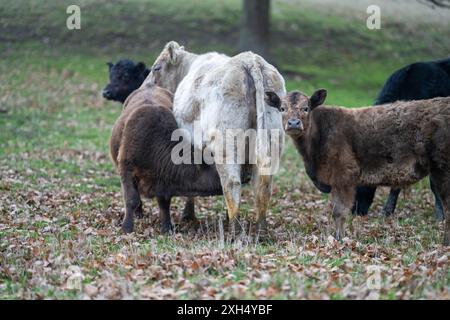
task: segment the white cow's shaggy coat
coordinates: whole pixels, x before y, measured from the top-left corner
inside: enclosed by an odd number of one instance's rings
[[[284,134],[280,111],[265,102],[265,92],[273,92],[282,98],[286,93],[284,79],[275,68],[258,55],[248,52],[231,57],[216,53],[197,55],[186,51],[175,42],[169,42],[155,62],[150,74],[144,83],[149,82],[165,87],[175,93],[173,110],[179,126],[188,130],[193,138],[194,122],[199,122],[202,133],[202,140],[194,140],[195,147],[202,150],[206,147],[215,154],[216,165],[220,176],[229,216],[231,218],[236,218],[239,210],[242,163],[226,163],[216,158],[223,150],[223,145],[213,138],[214,134],[229,135],[228,129],[257,129],[256,150],[256,165],[253,165],[252,176],[255,188],[257,220],[260,227],[265,225],[265,215],[270,197],[273,171],[267,171],[267,165],[274,167],[279,160],[284,141]],[[274,149],[279,153],[274,159],[269,143],[273,133],[272,128],[280,136]]]

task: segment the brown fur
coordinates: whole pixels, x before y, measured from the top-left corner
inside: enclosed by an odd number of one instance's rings
[[[116,167],[118,166],[117,160],[123,129],[128,118],[133,111],[137,108],[145,106],[156,106],[156,105],[165,107],[171,110],[173,99],[173,94],[167,90],[160,87],[154,86],[149,84],[145,84],[140,88],[132,92],[125,101],[123,107],[123,111],[113,127],[110,142],[110,156]]]
[[[161,227],[162,232],[167,232],[171,230],[172,226],[170,219],[170,202],[172,196],[205,196],[222,194],[222,190],[219,177],[214,166],[202,165],[175,165],[171,159],[171,151],[178,141],[171,141],[172,132],[178,127],[172,112],[172,94],[166,90],[152,85],[146,85],[145,87],[135,91],[125,102],[123,111],[113,128],[110,143],[110,149],[111,157],[120,175],[126,208],[122,228],[126,232],[131,232],[133,228],[133,215],[142,216],[141,196],[157,198],[160,209]]]
[[[450,245],[450,98],[438,98],[427,100],[400,102],[369,108],[350,109],[324,106],[317,107],[324,101],[314,95],[310,98],[300,93],[289,93],[283,102],[283,121],[286,126],[286,133],[290,135],[303,158],[308,172],[317,183],[330,186],[332,195],[333,215],[336,226],[336,238],[343,236],[345,217],[352,207],[356,186],[381,186],[402,187],[412,184],[429,175],[438,181],[436,187],[443,200],[446,220],[444,240],[445,245]],[[301,121],[301,129],[289,130],[288,120],[297,119]]]

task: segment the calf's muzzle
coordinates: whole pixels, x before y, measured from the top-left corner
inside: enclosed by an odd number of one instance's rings
[[[290,118],[292,119],[288,119],[286,127],[286,131],[298,131],[303,130],[303,124],[301,120],[296,118]]]

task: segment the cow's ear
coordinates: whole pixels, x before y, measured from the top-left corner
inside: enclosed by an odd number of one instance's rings
[[[311,97],[310,98],[310,110],[312,110],[318,106],[322,105],[324,102],[327,96],[327,91],[324,89],[320,89],[316,91],[315,91]]]
[[[280,110],[281,105],[281,101],[279,97],[275,92],[271,91],[266,91],[265,94],[265,100],[268,105],[277,109]]]
[[[108,62],[106,63],[109,69],[109,70],[113,67],[113,63],[112,62]]]
[[[140,74],[146,70],[146,65],[144,64],[146,63],[140,62],[136,64],[134,68],[135,68],[136,72]]]
[[[179,45],[178,43],[174,41],[169,41],[171,42],[167,43],[165,47],[169,54],[170,61],[172,64],[176,64],[178,61],[179,55],[184,51],[184,47]]]

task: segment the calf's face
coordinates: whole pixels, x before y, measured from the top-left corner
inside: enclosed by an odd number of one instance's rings
[[[130,94],[135,90],[140,87],[143,82],[149,73],[149,71],[144,63],[140,62],[136,64],[129,60],[119,60],[116,64],[110,62],[107,64],[109,68],[109,79],[110,81],[103,90],[103,97],[109,100],[117,101],[123,103]]]
[[[326,100],[327,91],[323,89],[315,91],[311,98],[298,91],[295,91],[288,93],[281,103],[281,109],[283,120],[283,124],[286,134],[294,138],[302,136],[309,125],[310,113],[313,109],[322,104]]]

